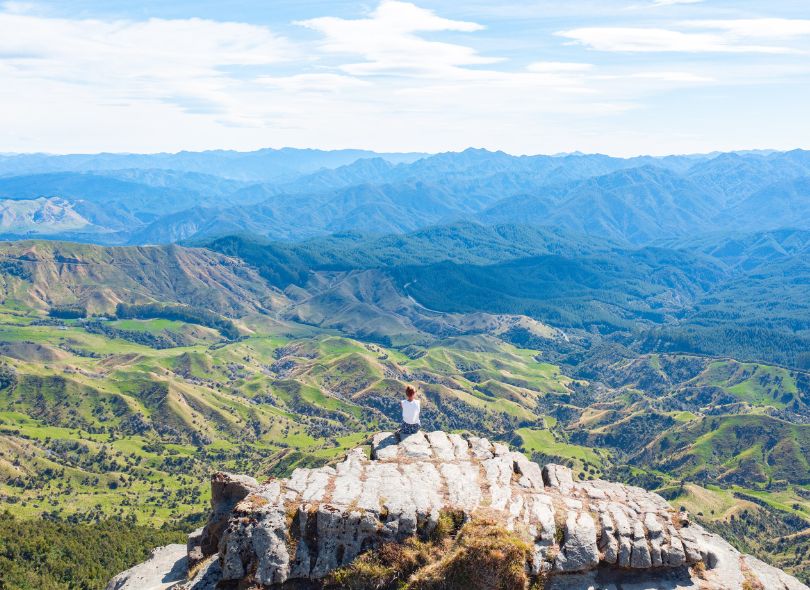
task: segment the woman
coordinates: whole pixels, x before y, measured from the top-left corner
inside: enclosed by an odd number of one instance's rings
[[[420,400],[416,399],[416,391],[410,384],[405,391],[407,399],[401,400],[402,414],[402,420],[401,435],[406,436],[417,433],[420,428],[420,415],[421,405]]]

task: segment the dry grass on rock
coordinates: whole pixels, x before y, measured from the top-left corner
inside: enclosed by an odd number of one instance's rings
[[[505,529],[496,519],[483,516],[475,518],[463,526],[454,542],[447,552],[437,560],[414,574],[408,584],[408,590],[517,590],[530,588],[531,580],[525,568],[532,552],[530,546],[516,534]]]
[[[496,517],[477,515],[463,526],[456,514],[443,514],[440,518],[439,526],[428,542],[413,538],[401,543],[390,543],[361,556],[351,564],[334,572],[327,583],[327,587],[354,590],[515,590],[534,588],[526,567],[531,555],[531,547],[516,534],[505,529]]]
[[[424,542],[413,537],[402,543],[387,543],[376,550],[362,555],[349,565],[333,572],[326,584],[327,588],[337,588],[349,590],[391,590],[403,587],[408,579],[413,573],[427,565],[449,546],[450,541]]]

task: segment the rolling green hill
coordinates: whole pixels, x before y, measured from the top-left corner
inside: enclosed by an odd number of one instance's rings
[[[551,365],[538,364],[530,353],[488,336],[462,338],[411,351],[398,351],[281,321],[272,332],[245,319],[251,335],[236,341],[225,341],[213,329],[163,320],[121,320],[104,322],[134,332],[161,333],[179,329],[186,340],[180,345],[160,349],[88,330],[83,320],[47,320],[38,312],[4,308],[0,321],[3,360],[0,393],[0,494],[24,516],[46,513],[135,515],[140,520],[159,523],[203,509],[203,482],[210,468],[227,468],[259,473],[291,450],[308,451],[298,459],[324,461],[357,442],[370,432],[394,425],[404,381],[416,381],[424,390],[426,427],[469,428],[500,437],[519,425],[534,425],[539,419],[538,399],[567,393],[571,381]]]
[[[582,336],[593,344],[607,343],[615,349],[626,348],[633,354],[657,352],[689,353],[779,364],[797,368],[810,368],[810,312],[806,252],[807,232],[797,230],[705,236],[663,241],[661,246],[630,248],[605,240],[543,228],[520,225],[483,226],[468,222],[425,229],[405,236],[367,236],[351,233],[290,244],[230,236],[202,243],[207,247],[244,260],[272,284],[294,298],[307,295],[325,285],[336,286],[300,319],[320,324],[316,311],[322,308],[338,319],[352,306],[358,311],[370,301],[377,309],[372,326],[402,321],[391,317],[391,305],[379,318],[379,301],[403,301],[404,295],[423,308],[446,313],[519,314]],[[340,320],[333,325],[361,337],[373,337],[372,330]],[[357,281],[359,272],[373,272],[371,280]]]
[[[757,415],[734,415],[730,416],[705,416],[685,424],[655,438],[638,456],[640,460],[664,472],[678,474],[693,481],[703,482],[712,481],[736,484],[749,488],[766,487],[776,484],[805,486],[810,484],[810,425],[791,424],[769,416]]]
[[[115,247],[31,240],[0,243],[0,588],[95,587],[111,573],[141,559],[148,544],[172,540],[196,527],[208,506],[207,476],[218,468],[265,477],[333,461],[377,430],[396,428],[403,384],[416,383],[424,399],[424,427],[485,434],[544,462],[566,463],[580,480],[602,476],[654,489],[741,547],[810,581],[810,215],[810,152],[740,152],[688,156],[617,158],[602,155],[518,156],[478,149],[432,155],[283,149],[241,153],[221,150],[172,154],[0,155],[0,238],[38,237],[130,246]],[[49,547],[32,580],[14,564]],[[106,542],[121,522],[133,532],[118,545]],[[64,568],[72,560],[81,563],[82,575]]]
[[[0,306],[0,502],[17,518],[45,518],[66,523],[104,523],[110,517],[153,527],[192,528],[206,510],[207,476],[218,468],[264,476],[288,473],[297,466],[328,463],[375,431],[396,427],[403,384],[416,383],[424,397],[423,426],[487,434],[541,460],[571,464],[578,478],[610,477],[662,491],[675,505],[684,504],[718,530],[731,531],[752,550],[799,574],[806,545],[800,532],[810,525],[810,423],[810,376],[800,369],[720,357],[677,353],[639,353],[630,330],[601,335],[590,327],[559,330],[529,317],[480,312],[450,313],[435,310],[402,292],[384,260],[397,259],[395,243],[376,251],[365,268],[306,270],[301,280],[280,290],[262,277],[268,269],[202,248],[168,247],[109,248],[52,242],[20,242],[2,246],[4,300]],[[655,284],[625,282],[631,268],[650,269],[671,254],[650,249],[617,266],[609,264],[551,265],[542,273],[538,261],[559,260],[552,254],[469,267],[511,266],[516,290],[521,276],[544,300],[575,301],[628,322],[639,312],[631,297],[668,302],[654,313],[676,315],[674,302],[663,295],[708,279],[696,269],[691,276],[660,273]],[[514,230],[501,228],[487,234],[494,246],[470,255],[495,258],[515,255],[498,241]],[[463,299],[466,288],[502,289],[482,276],[447,292]],[[334,239],[347,259],[352,237]],[[601,277],[612,272],[616,281],[600,287]],[[612,288],[629,292],[627,298],[613,299]],[[571,279],[554,287],[557,274]],[[731,509],[735,498],[746,512]]]
[[[565,462],[582,477],[614,476],[664,490],[682,480],[756,498],[752,513],[794,514],[810,519],[806,450],[808,427],[763,414],[764,409],[777,410],[771,391],[775,386],[799,397],[796,375],[779,368],[699,358],[651,357],[614,369],[619,376],[607,387],[567,376],[556,365],[538,361],[540,352],[515,347],[489,335],[453,337],[431,345],[390,348],[283,321],[272,327],[244,319],[252,334],[234,343],[185,323],[187,344],[160,349],[87,331],[81,320],[50,320],[43,326],[41,312],[5,309],[0,316],[3,343],[0,377],[0,498],[14,515],[97,522],[109,517],[134,519],[144,524],[181,523],[199,518],[205,509],[207,486],[201,485],[213,468],[258,474],[286,473],[296,466],[326,463],[376,430],[394,427],[403,383],[417,383],[424,395],[424,427],[481,432],[508,442],[541,460]],[[740,401],[735,415],[711,415],[711,399],[690,402],[690,410],[669,407],[689,386],[724,389]],[[128,330],[157,332],[178,328],[179,323],[160,320],[123,320]],[[644,377],[653,367],[669,378],[655,383]]]

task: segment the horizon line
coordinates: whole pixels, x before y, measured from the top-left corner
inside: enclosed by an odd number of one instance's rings
[[[297,147],[290,146],[268,147],[245,149],[216,148],[195,150],[191,149],[184,149],[176,151],[132,152],[128,151],[68,152],[49,152],[45,151],[25,152],[0,152],[0,157],[5,158],[32,156],[59,157],[74,156],[174,156],[182,154],[200,154],[220,152],[243,154],[250,154],[265,151],[279,152],[283,151],[352,152],[364,152],[378,156],[416,156],[429,157],[446,154],[459,154],[471,151],[506,155],[512,157],[537,157],[604,156],[617,159],[630,159],[648,157],[657,159],[671,157],[693,157],[729,154],[761,154],[788,153],[796,151],[810,151],[810,147],[778,148],[746,148],[700,152],[667,153],[658,155],[647,153],[638,153],[631,155],[616,155],[604,152],[584,152],[579,150],[551,153],[512,153],[504,150],[470,146],[463,149],[438,151],[419,151],[415,150],[403,151],[378,150],[357,147],[337,148]]]

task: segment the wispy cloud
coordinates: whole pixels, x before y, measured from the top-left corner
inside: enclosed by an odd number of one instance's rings
[[[651,6],[656,7],[661,7],[677,5],[695,4],[703,2],[705,0],[654,0],[651,2]]]
[[[712,29],[722,31],[732,39],[790,40],[810,36],[810,19],[764,18],[755,18],[753,19],[702,20],[687,21],[682,23],[683,27],[702,29]]]
[[[685,71],[645,71],[627,74],[623,76],[603,76],[607,79],[612,78],[623,78],[649,80],[668,82],[699,83],[708,83],[716,81],[712,77]]]
[[[810,21],[785,19],[753,19],[749,20],[734,20],[694,21],[682,23],[680,29],[692,29],[687,31],[664,28],[630,27],[585,27],[560,31],[556,34],[593,50],[611,52],[670,52],[693,53],[748,53],[781,54],[797,52],[797,49],[783,44],[761,44],[762,41],[779,42],[810,34]],[[695,29],[703,29],[699,32],[691,32]]]
[[[34,3],[8,0],[8,1],[0,3],[0,7],[3,12],[18,14],[34,13],[37,9],[37,7]]]
[[[83,88],[100,98],[122,102],[149,100],[171,102],[191,112],[227,113],[232,102],[227,90],[236,80],[228,68],[269,66],[294,59],[296,51],[290,43],[263,27],[242,23],[220,22],[194,18],[173,20],[153,19],[142,21],[51,18],[16,12],[0,12],[0,70],[7,88],[13,84],[18,92],[32,91],[44,83],[55,84],[66,97],[81,92]]]
[[[527,70],[531,72],[548,73],[567,73],[586,72],[593,69],[595,65],[588,63],[566,62],[544,61],[542,62],[535,62],[531,63],[527,66]]]

